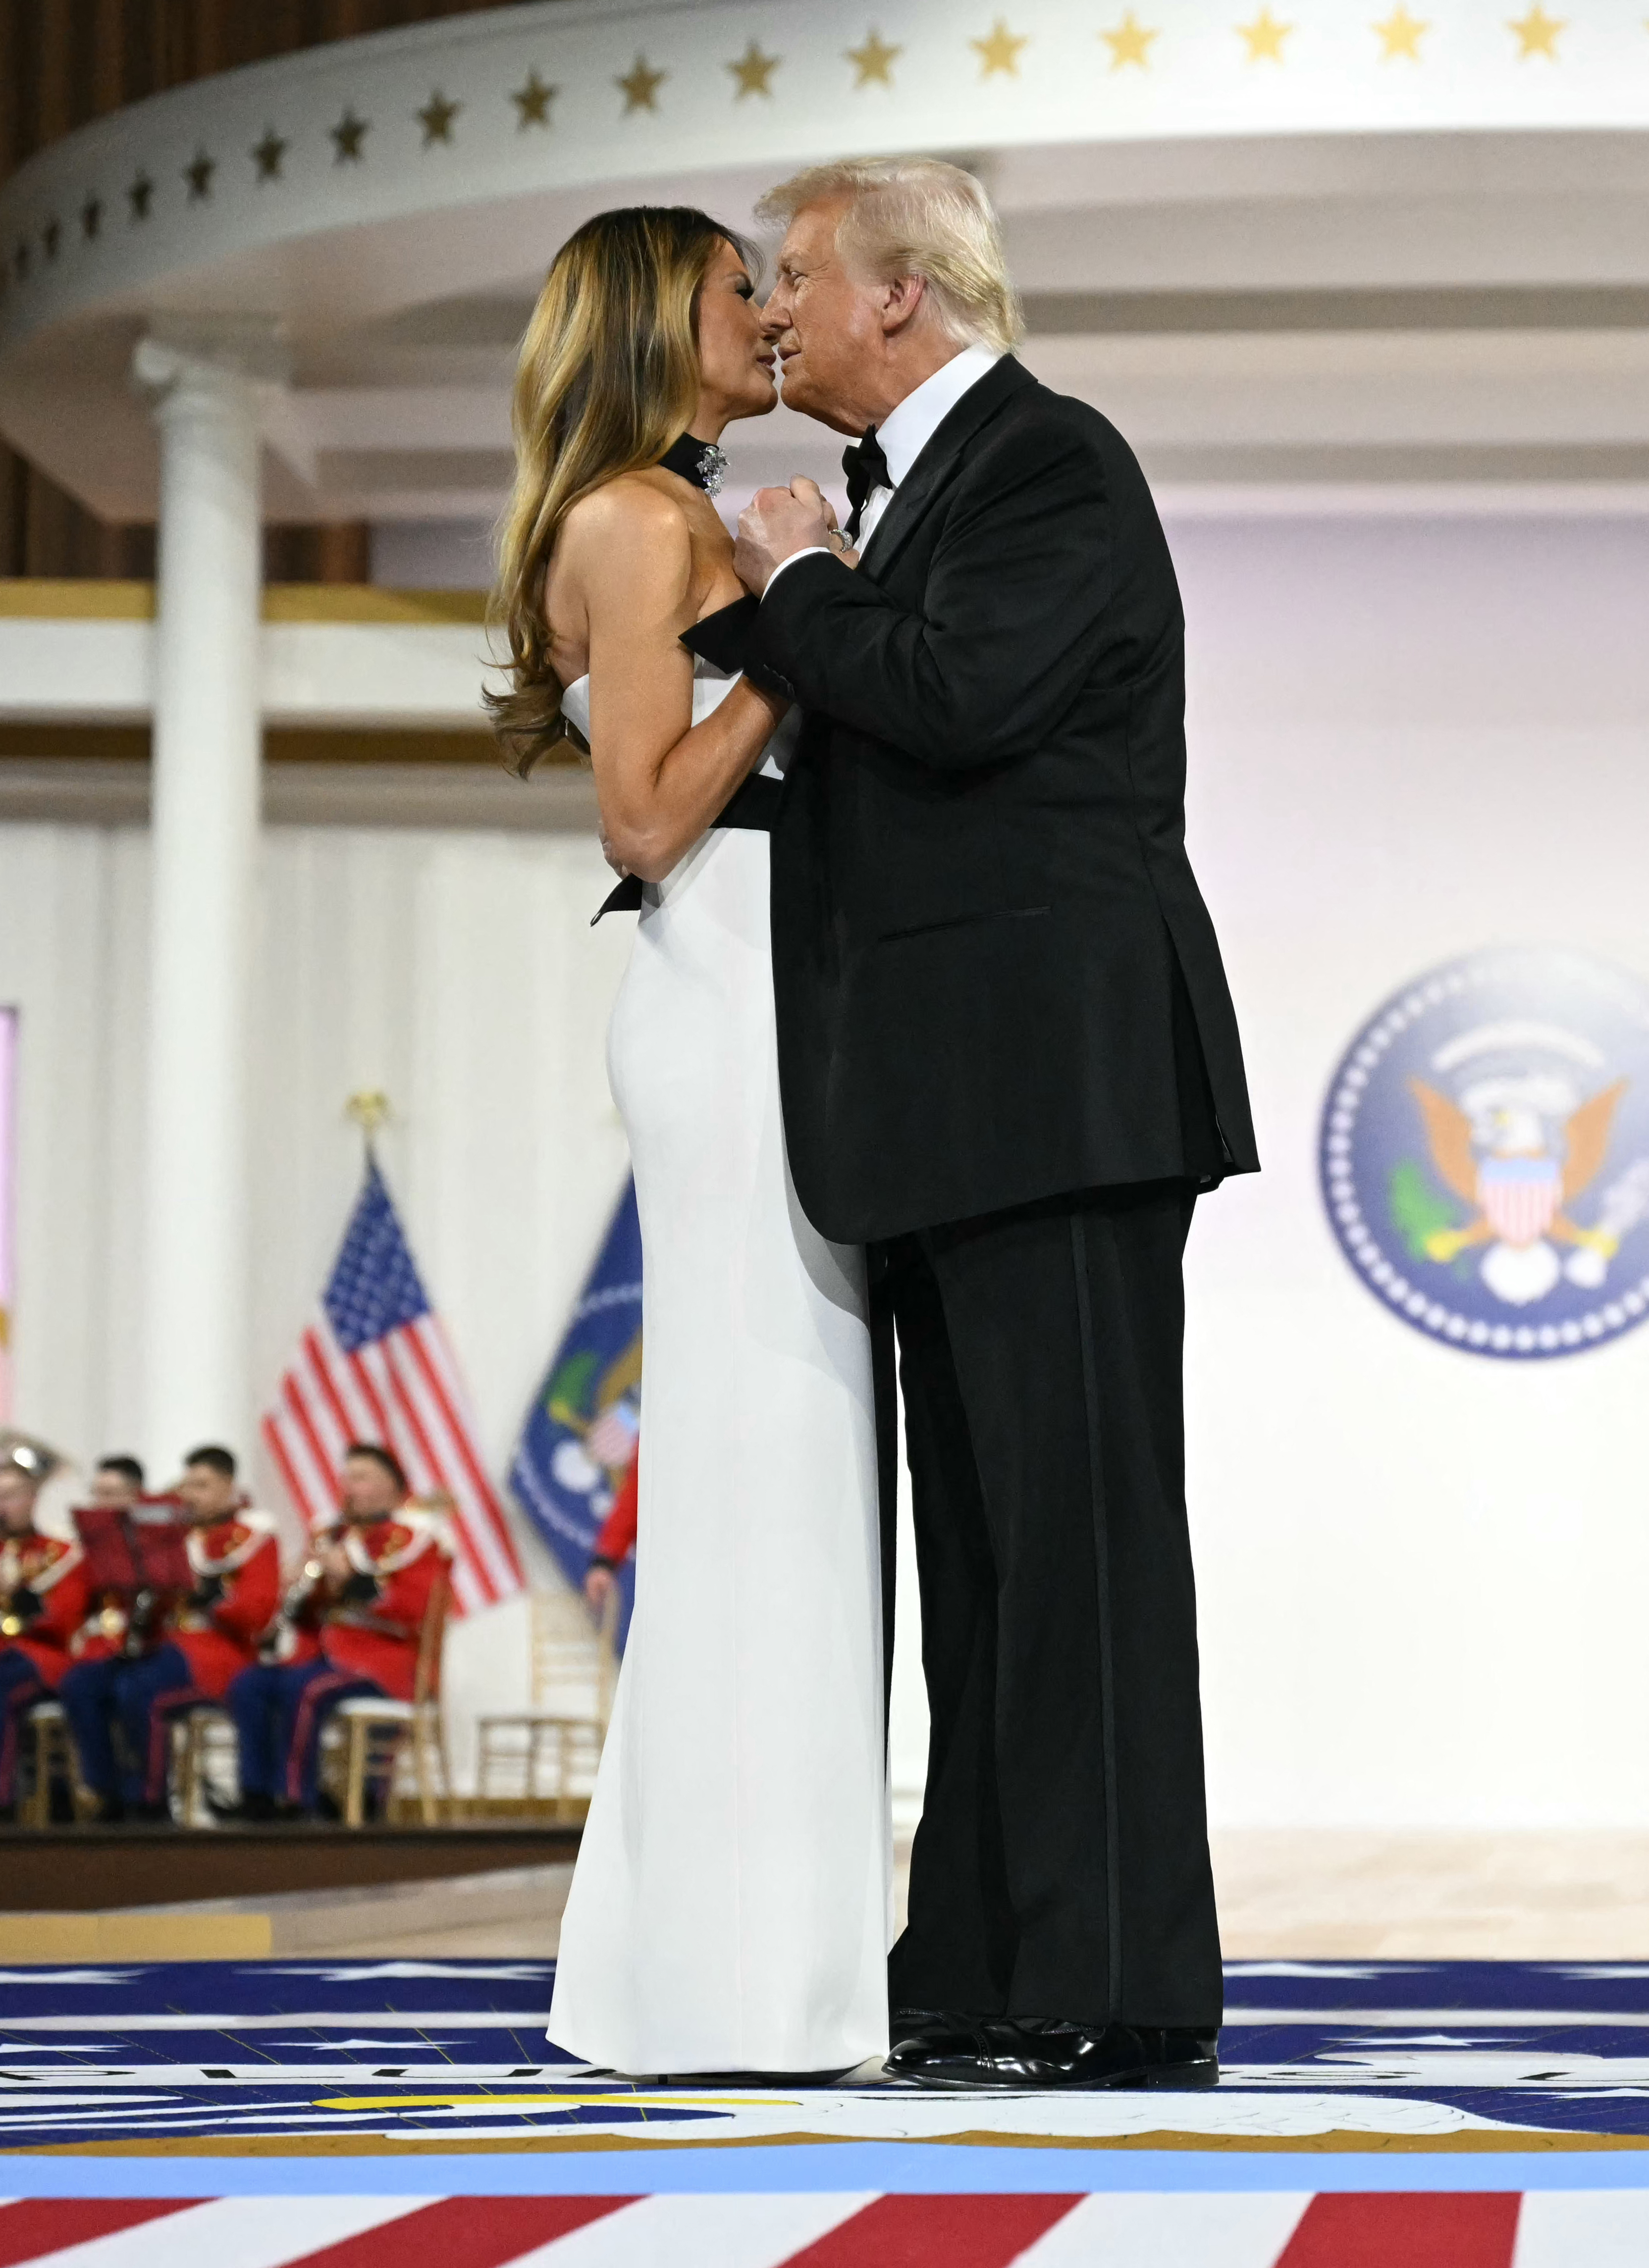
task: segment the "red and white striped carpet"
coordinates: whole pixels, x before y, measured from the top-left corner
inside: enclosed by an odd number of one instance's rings
[[[1649,2258],[1649,2191],[1511,2193],[962,2195],[657,2195],[646,2198],[419,2198],[282,2196],[191,2200],[53,2199],[0,2203],[0,2268],[1641,2268]]]

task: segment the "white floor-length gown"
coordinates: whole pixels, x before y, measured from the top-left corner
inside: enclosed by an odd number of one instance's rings
[[[637,2074],[843,2069],[886,2051],[890,1875],[874,1417],[861,1254],[825,1242],[802,1217],[789,1179],[780,1115],[769,931],[769,839],[764,832],[713,828],[646,897],[609,1032],[609,1077],[629,1136],[642,1236],[644,1381],[635,1609],[613,1715],[562,1928],[549,2037],[586,2063]],[[707,715],[736,681],[699,659],[695,666],[694,722]],[[566,688],[564,710],[588,734],[588,679]],[[788,718],[765,752],[762,771],[780,774],[793,733]]]

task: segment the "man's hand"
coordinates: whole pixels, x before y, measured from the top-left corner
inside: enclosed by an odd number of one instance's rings
[[[598,818],[598,839],[603,856],[609,867],[622,880],[627,879],[630,871],[621,859],[615,852],[603,824]]]
[[[596,1561],[588,1569],[583,1587],[585,1599],[591,1609],[599,1615],[604,1608],[607,1599],[614,1586],[615,1579],[612,1569],[604,1562]]]
[[[740,516],[734,559],[736,571],[748,589],[759,598],[780,563],[802,550],[817,547],[838,548],[831,542],[837,519],[833,510],[812,479],[798,475],[787,489],[761,489]]]

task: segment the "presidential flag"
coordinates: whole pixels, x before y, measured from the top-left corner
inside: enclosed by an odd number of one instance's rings
[[[450,1499],[455,1605],[461,1613],[495,1603],[524,1588],[524,1574],[502,1506],[484,1469],[465,1393],[446,1337],[424,1287],[375,1156],[368,1150],[365,1180],[329,1279],[263,1423],[264,1438],[306,1525],[313,1530],[336,1517],[339,1462],[350,1441],[371,1441],[389,1447],[405,1469],[416,1497]]]
[[[581,1585],[595,1539],[635,1452],[640,1425],[641,1366],[641,1243],[633,1181],[628,1181],[561,1340],[523,1425],[508,1475],[514,1494],[574,1587]]]

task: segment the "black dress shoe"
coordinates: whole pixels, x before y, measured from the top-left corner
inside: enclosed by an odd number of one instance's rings
[[[970,2021],[945,2011],[928,2009],[897,2009],[891,2012],[889,2032],[891,2049],[896,2052],[904,2043],[921,2040],[935,2031],[951,2029]]]
[[[228,1803],[208,1793],[205,1798],[208,1811],[213,1819],[224,1823],[265,1823],[274,1822],[280,1814],[275,1799],[266,1793],[252,1793],[246,1794],[239,1802]]]
[[[893,2012],[890,2024],[890,2051],[884,2064],[884,2076],[894,2079],[913,2079],[935,2056],[944,2060],[986,2052],[982,2027],[986,2021],[951,2012],[930,2010],[901,2010]]]
[[[888,2074],[931,2088],[987,2090],[1103,2089],[1200,2090],[1217,2086],[1217,2032],[1113,2024],[1095,2029],[1057,2019],[962,2018],[899,2043],[888,2063]]]

